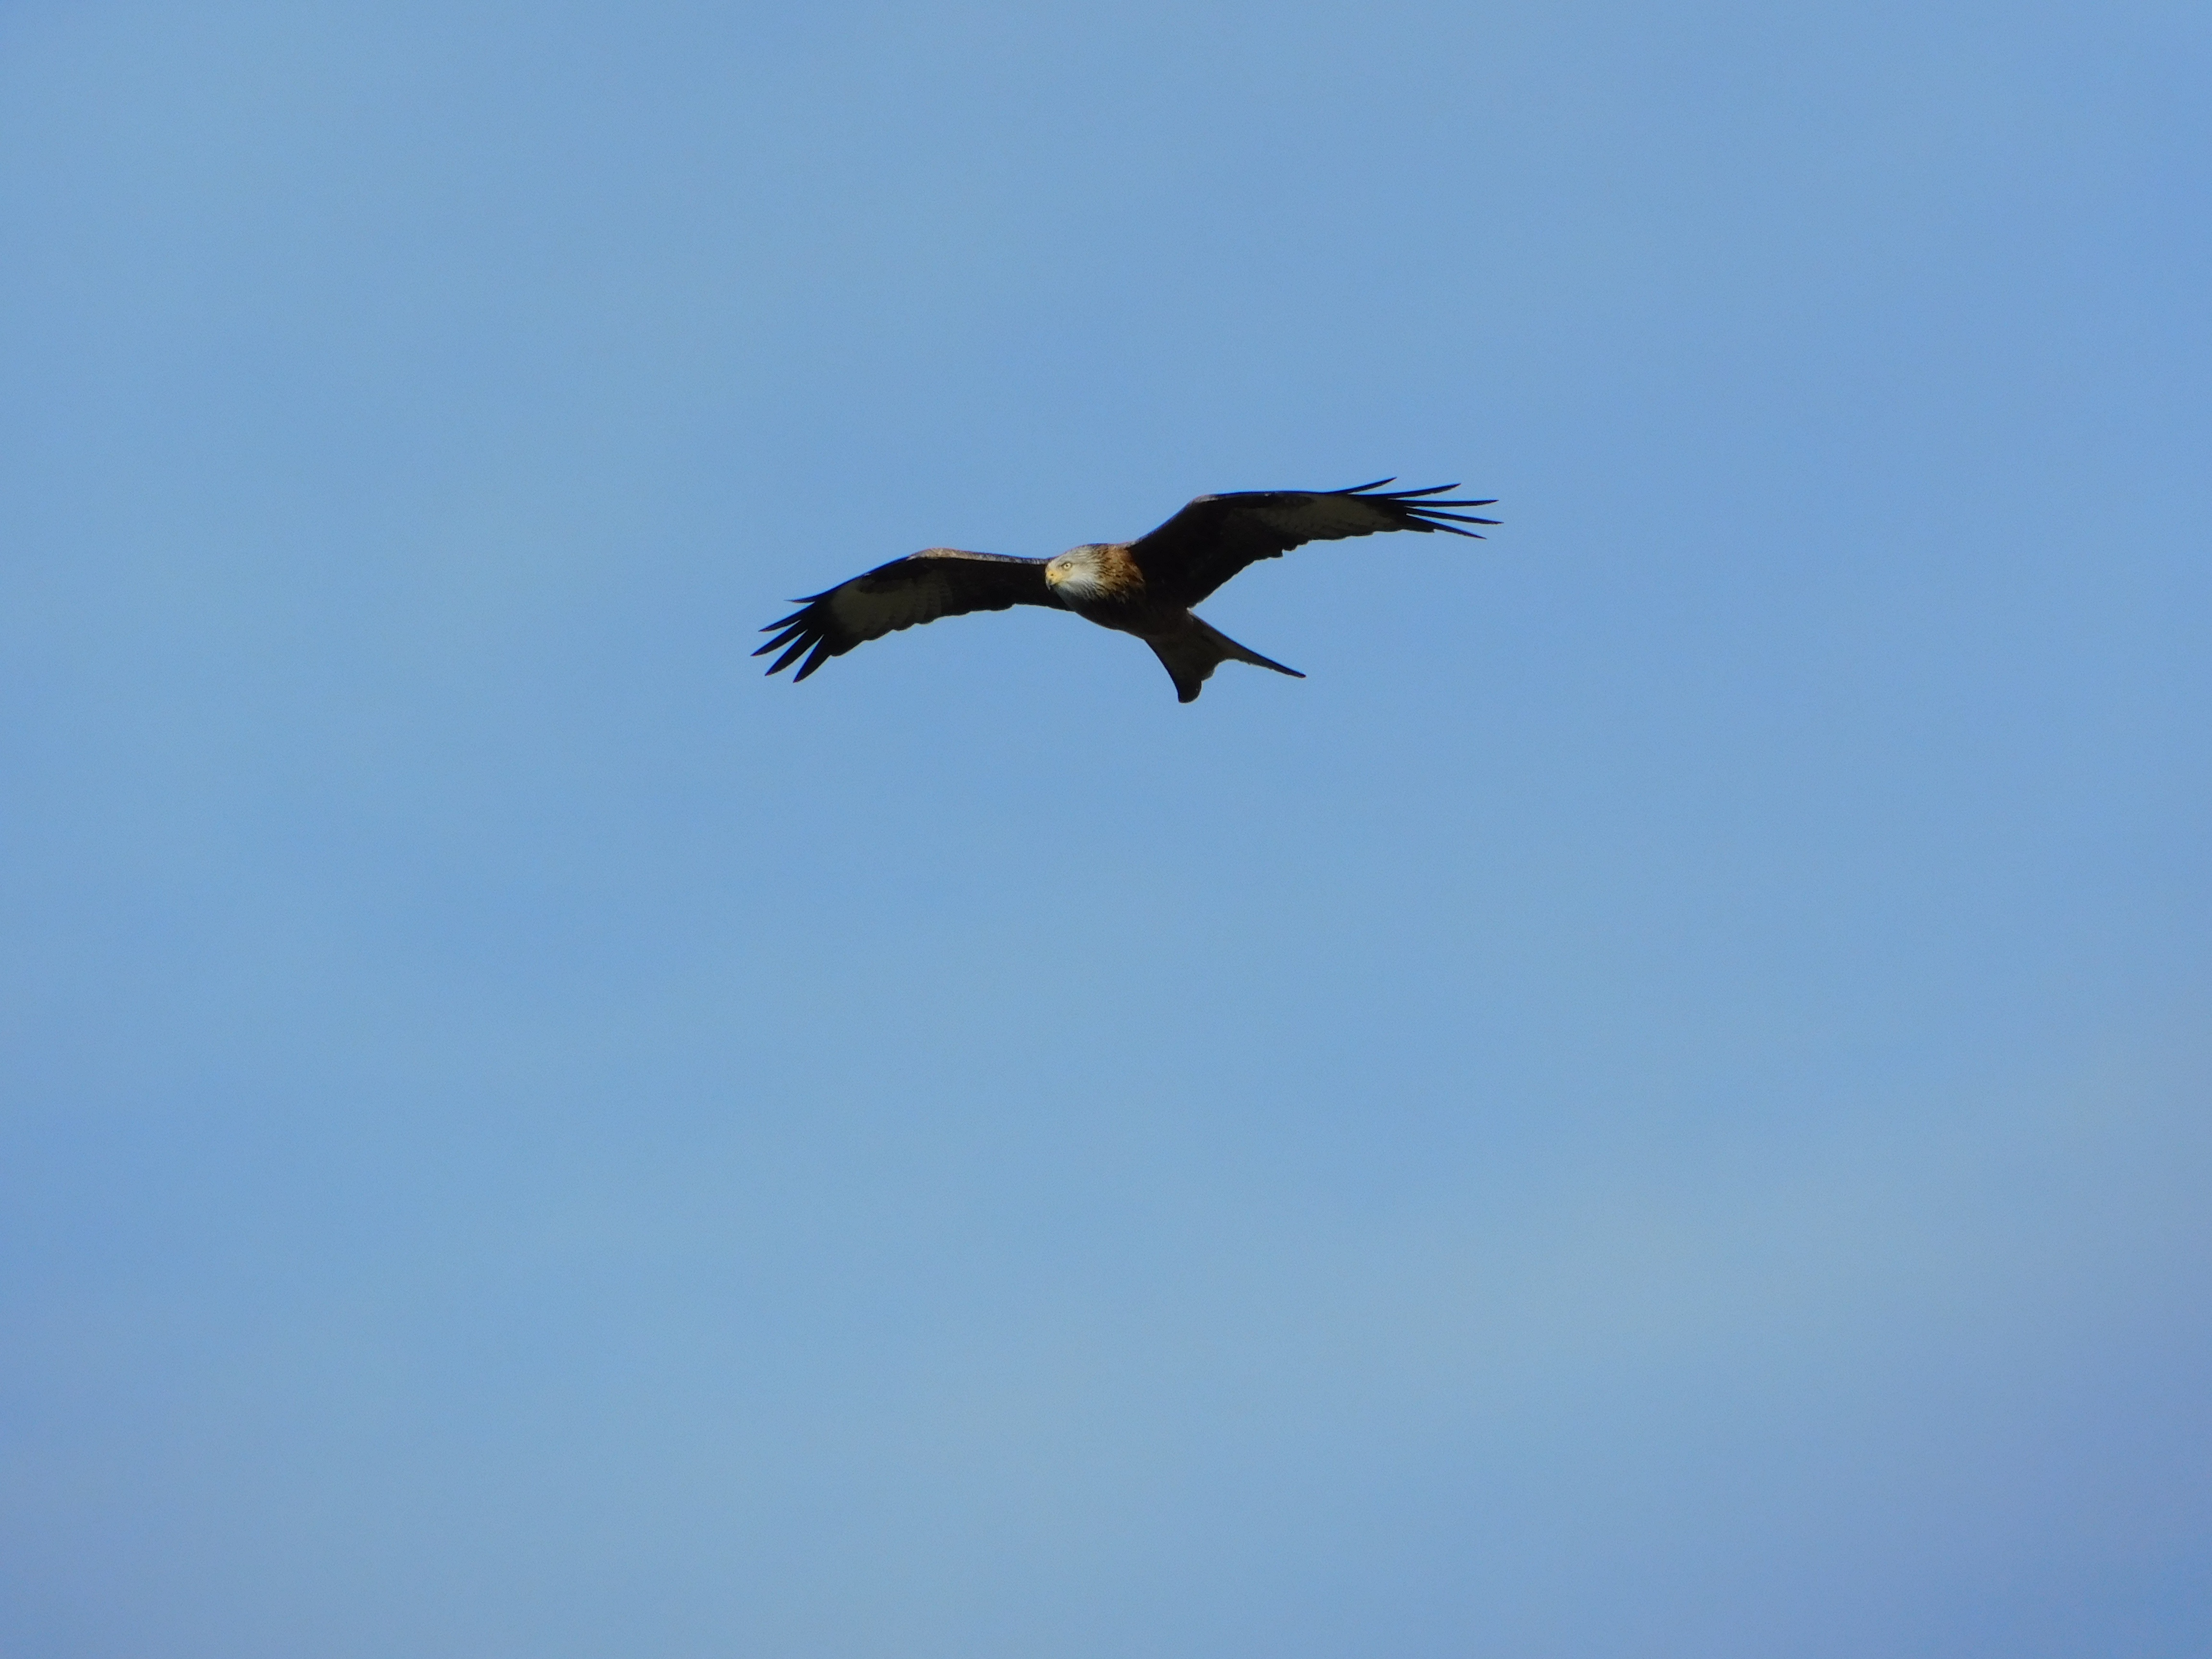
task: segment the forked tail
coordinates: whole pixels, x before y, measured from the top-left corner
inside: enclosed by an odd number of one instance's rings
[[[1187,616],[1183,627],[1169,637],[1147,641],[1174,681],[1180,702],[1187,703],[1196,699],[1204,683],[1220,662],[1232,659],[1297,678],[1306,678],[1303,673],[1263,656],[1232,641],[1196,616]]]

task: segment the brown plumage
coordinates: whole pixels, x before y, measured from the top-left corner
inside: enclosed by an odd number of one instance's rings
[[[1130,543],[1083,545],[1049,561],[936,547],[894,561],[799,602],[803,608],[763,630],[774,636],[753,654],[777,653],[770,675],[798,662],[794,680],[803,680],[829,659],[888,633],[947,616],[1030,605],[1070,610],[1090,621],[1144,639],[1168,670],[1182,702],[1192,702],[1219,661],[1237,660],[1301,678],[1304,676],[1231,641],[1190,611],[1248,565],[1310,542],[1401,531],[1480,536],[1461,526],[1498,522],[1448,509],[1492,505],[1492,501],[1432,500],[1457,486],[1387,492],[1383,481],[1329,492],[1276,491],[1200,496],[1158,527]]]

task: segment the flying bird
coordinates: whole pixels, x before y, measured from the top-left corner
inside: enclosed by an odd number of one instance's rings
[[[1193,608],[1249,565],[1308,543],[1401,531],[1480,536],[1461,526],[1498,523],[1452,509],[1493,505],[1493,500],[1436,500],[1458,485],[1390,492],[1388,479],[1333,491],[1255,491],[1200,496],[1158,527],[1129,543],[1083,544],[1049,560],[935,547],[887,563],[798,603],[802,608],[762,630],[774,636],[753,655],[779,652],[768,673],[799,663],[793,682],[805,679],[828,659],[891,632],[949,616],[1029,605],[1070,611],[1089,622],[1135,635],[1150,646],[1173,680],[1180,702],[1191,702],[1219,662],[1233,659],[1300,678],[1305,676],[1232,641],[1193,613]]]

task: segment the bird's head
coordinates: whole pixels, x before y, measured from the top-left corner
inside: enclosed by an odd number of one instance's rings
[[[1098,556],[1103,550],[1096,544],[1077,547],[1048,562],[1044,572],[1048,584],[1064,602],[1079,602],[1100,595],[1103,588]]]

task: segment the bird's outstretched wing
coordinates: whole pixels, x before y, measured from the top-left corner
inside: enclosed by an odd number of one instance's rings
[[[1019,603],[1060,608],[1042,574],[1048,561],[934,547],[883,565],[824,592],[798,601],[803,608],[761,630],[774,636],[752,655],[781,651],[767,672],[772,675],[804,657],[793,680],[804,680],[827,659],[886,634],[948,616],[979,611],[1002,611]]]
[[[1414,490],[1385,491],[1389,477],[1343,490],[1247,492],[1198,497],[1164,524],[1128,545],[1128,551],[1143,573],[1149,595],[1185,606],[1194,605],[1253,562],[1278,556],[1308,541],[1346,538],[1395,531],[1443,532],[1460,535],[1480,536],[1459,526],[1498,522],[1448,509],[1492,505],[1492,501],[1429,500],[1458,487],[1449,484]]]

